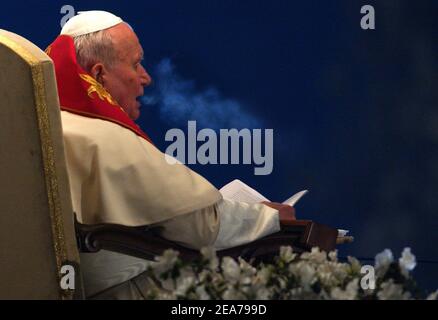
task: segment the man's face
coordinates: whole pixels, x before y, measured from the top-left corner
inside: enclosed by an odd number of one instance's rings
[[[102,75],[104,87],[126,112],[131,119],[136,120],[140,114],[140,102],[136,99],[143,95],[144,91],[144,86],[148,86],[151,82],[151,78],[141,64],[143,57],[143,50],[136,35],[128,25],[122,23],[108,30],[111,34],[113,41],[114,47],[117,53],[118,57],[113,65],[106,66],[104,74]]]

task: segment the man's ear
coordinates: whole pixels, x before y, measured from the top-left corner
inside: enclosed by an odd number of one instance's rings
[[[103,86],[104,84],[103,77],[106,72],[106,70],[103,64],[101,63],[97,63],[93,65],[90,70],[90,75],[98,82]]]

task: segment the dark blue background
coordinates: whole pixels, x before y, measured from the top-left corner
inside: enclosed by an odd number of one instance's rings
[[[260,120],[264,128],[274,128],[274,172],[268,176],[253,176],[253,166],[192,166],[219,188],[236,177],[244,181],[272,200],[281,201],[297,191],[306,188],[311,192],[297,204],[298,217],[312,219],[340,228],[350,229],[356,242],[339,248],[341,256],[372,257],[385,248],[391,248],[397,258],[405,246],[409,246],[421,262],[414,273],[423,288],[438,288],[438,264],[427,261],[438,260],[438,238],[438,92],[437,69],[438,1],[235,1],[227,0],[199,1],[19,1],[3,3],[0,13],[0,28],[19,33],[44,49],[60,32],[61,5],[72,4],[77,11],[95,9],[109,10],[120,16],[134,27],[145,49],[145,66],[153,76],[156,65],[164,58],[170,58],[180,77],[194,81],[192,90],[202,92],[213,86],[224,99],[232,99],[242,106],[242,112]],[[184,128],[188,119],[178,124],[164,120],[158,108],[144,107],[139,123],[163,151],[168,144],[164,140],[164,134],[170,128],[177,126]],[[360,28],[360,7],[365,4],[373,4],[376,11],[376,30],[366,32]]]

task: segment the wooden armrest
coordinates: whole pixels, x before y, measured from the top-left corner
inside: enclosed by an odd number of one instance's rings
[[[221,256],[230,256],[234,257],[241,256],[246,259],[253,259],[261,261],[270,261],[278,253],[281,246],[291,246],[296,253],[301,253],[306,251],[310,251],[312,247],[317,247],[327,252],[334,250],[336,246],[336,242],[338,230],[313,221],[307,220],[297,220],[285,225],[281,225],[281,231],[267,236],[248,244],[220,251],[218,254]]]
[[[297,220],[281,226],[281,232],[286,234],[295,232],[300,234],[299,242],[296,245],[306,250],[310,250],[313,247],[318,247],[322,250],[328,252],[333,251],[336,247],[336,241],[338,234],[338,230],[320,223],[308,220]]]
[[[81,252],[96,252],[103,249],[129,255],[148,260],[155,260],[155,257],[162,255],[164,251],[171,248],[180,252],[180,257],[184,260],[191,261],[199,257],[199,251],[187,248],[165,239],[155,234],[158,228],[138,227],[130,227],[113,224],[105,224],[87,225],[79,223],[75,216],[75,226],[78,245]]]
[[[161,256],[166,249],[173,249],[179,251],[182,260],[191,261],[200,257],[199,251],[187,248],[160,237],[157,233],[158,228],[138,227],[129,227],[120,225],[110,224],[84,225],[78,222],[75,215],[75,226],[78,245],[81,252],[96,252],[102,249],[113,251],[149,260],[154,260],[156,256]],[[292,246],[295,252],[300,253],[308,251],[313,247],[317,246],[326,251],[335,249],[338,230],[315,222],[306,220],[298,220],[283,226],[281,231],[257,240],[248,244],[224,250],[218,251],[218,256],[242,257],[247,260],[254,259],[258,261],[268,261],[277,255],[281,246]]]

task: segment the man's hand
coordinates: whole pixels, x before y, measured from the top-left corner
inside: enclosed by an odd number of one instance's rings
[[[268,202],[264,201],[265,202],[261,202],[266,205],[279,211],[280,224],[287,224],[296,220],[295,211],[295,209],[291,206],[279,203],[272,202]]]

